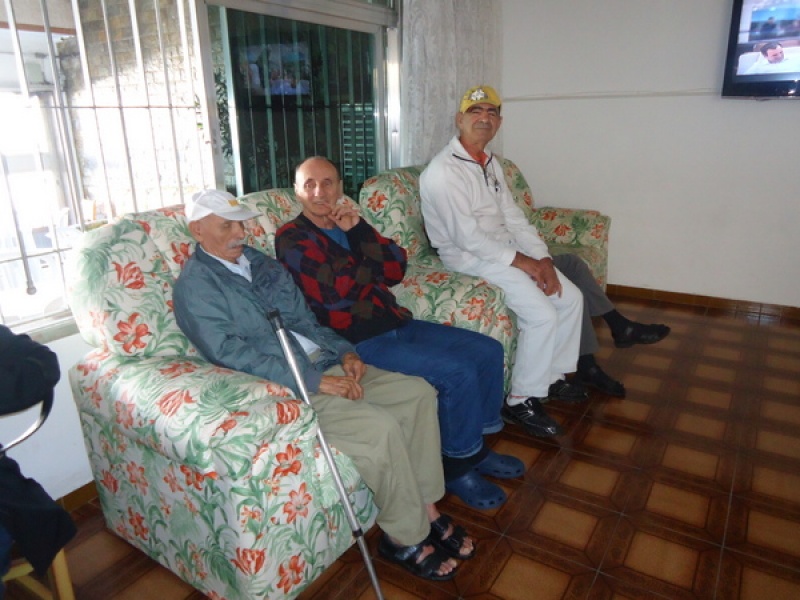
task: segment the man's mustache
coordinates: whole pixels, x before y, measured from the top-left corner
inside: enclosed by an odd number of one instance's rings
[[[244,240],[236,240],[228,243],[226,246],[227,249],[234,249],[241,246],[245,244]]]

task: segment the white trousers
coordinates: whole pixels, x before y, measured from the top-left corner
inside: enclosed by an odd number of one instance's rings
[[[546,296],[528,275],[515,267],[480,261],[462,270],[468,274],[478,276],[503,289],[507,306],[516,313],[519,330],[516,357],[513,367],[510,394],[517,396],[547,397],[549,385],[576,369],[579,350],[583,301],[581,291],[556,269],[562,288],[562,295]]]

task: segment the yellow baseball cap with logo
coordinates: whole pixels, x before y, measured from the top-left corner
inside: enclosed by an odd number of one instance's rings
[[[481,85],[473,87],[466,91],[461,100],[459,112],[463,113],[470,109],[473,105],[484,103],[490,104],[500,109],[502,104],[502,100],[494,88],[486,85]]]

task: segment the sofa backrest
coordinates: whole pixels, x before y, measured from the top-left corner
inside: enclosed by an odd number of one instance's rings
[[[69,301],[79,329],[85,341],[112,354],[134,356],[190,355],[196,352],[177,326],[171,312],[173,282],[176,276],[172,266],[184,259],[180,249],[191,240],[185,225],[172,209],[160,209],[161,215],[127,215],[116,222],[86,233],[71,259],[69,281]],[[171,243],[177,250],[176,255],[158,248],[151,234],[153,222],[162,218],[173,226]]]
[[[409,261],[424,263],[436,258],[423,225],[419,192],[419,177],[425,165],[389,169],[366,180],[361,189],[359,199],[364,219],[383,235],[392,239],[407,251]]]
[[[115,222],[85,234],[70,263],[69,290],[70,305],[83,339],[91,345],[116,355],[135,356],[179,356],[196,355],[197,351],[176,325],[172,305],[172,292],[174,283],[194,248],[194,240],[189,231],[182,204],[170,207],[125,215]],[[239,198],[240,204],[261,214],[257,218],[246,222],[246,243],[274,257],[274,236],[279,227],[299,214],[302,208],[292,188],[277,188],[245,195]]]
[[[384,236],[390,237],[407,251],[409,260],[419,264],[429,264],[439,260],[431,245],[425,230],[421,210],[419,178],[426,165],[418,165],[387,170],[366,180],[360,192],[359,200],[364,218]],[[534,213],[533,197],[527,182],[517,166],[510,160],[498,157],[507,184],[515,200],[530,220]]]

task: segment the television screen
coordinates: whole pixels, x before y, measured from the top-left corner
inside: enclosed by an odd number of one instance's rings
[[[722,93],[723,96],[764,98],[769,97],[779,97],[792,98],[800,96],[800,0],[733,0],[732,16]]]

